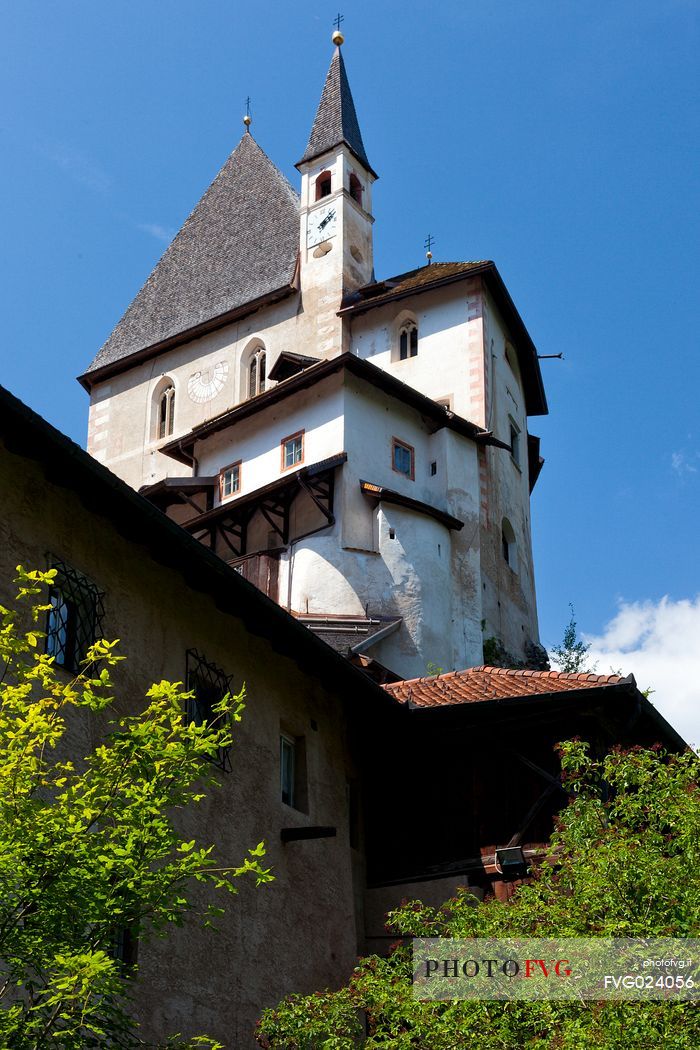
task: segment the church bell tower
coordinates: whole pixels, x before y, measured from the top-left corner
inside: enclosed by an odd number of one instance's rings
[[[338,343],[342,342],[336,314],[344,297],[373,280],[372,185],[377,177],[366,155],[341,49],[344,38],[338,29],[333,35],[335,49],[305,153],[296,166],[301,174],[300,229],[301,290],[305,309],[310,308],[322,315],[327,313],[327,331],[337,333]],[[325,348],[329,355],[348,348],[340,345]]]

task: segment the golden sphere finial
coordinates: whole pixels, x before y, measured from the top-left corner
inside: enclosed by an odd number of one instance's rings
[[[344,42],[344,37],[342,33],[338,29],[333,32],[332,39],[333,44],[337,46],[341,46]]]
[[[246,113],[243,118],[243,122],[247,129],[248,128],[249,128],[252,122],[252,118],[251,118],[250,114]]]

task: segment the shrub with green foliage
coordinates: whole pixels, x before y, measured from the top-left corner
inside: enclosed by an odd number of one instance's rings
[[[535,870],[531,882],[520,886],[506,904],[492,898],[480,904],[465,890],[436,910],[411,901],[389,915],[389,925],[399,938],[447,936],[456,938],[643,936],[700,937],[700,761],[696,754],[668,755],[657,749],[612,752],[602,760],[592,760],[585,743],[571,742],[562,746],[563,779],[571,800],[556,824],[549,859]],[[359,1046],[397,1050],[452,1050],[463,1047],[581,1050],[594,1046],[603,1050],[662,1047],[666,1050],[689,1050],[700,1046],[700,1013],[695,1002],[626,1002],[418,1001],[412,994],[410,945],[402,940],[387,958],[362,958],[345,988],[308,997],[293,996],[264,1014],[258,1028],[258,1044],[268,1050],[349,1050]]]
[[[184,840],[177,829],[176,811],[202,801],[206,784],[214,782],[210,759],[230,745],[232,725],[241,718],[243,695],[225,697],[215,708],[212,724],[195,724],[184,719],[186,694],[165,681],[151,687],[146,700],[133,714],[115,718],[110,670],[119,659],[113,642],[97,641],[88,653],[84,671],[71,681],[42,650],[39,622],[48,607],[39,602],[54,574],[18,570],[18,605],[15,610],[0,606],[0,980],[0,1045],[24,1050],[143,1046],[130,1010],[131,975],[114,956],[113,945],[120,930],[137,931],[141,941],[181,923],[192,909],[188,893],[195,880],[230,895],[236,892],[236,878],[249,873],[261,884],[272,877],[262,865],[262,842],[235,868],[219,866],[211,847]],[[107,732],[87,757],[74,751],[69,727],[89,718],[103,720]],[[184,1043],[174,1037],[167,1046],[220,1046],[204,1036]],[[200,919],[210,924],[222,910],[211,906]],[[32,627],[21,630],[30,617],[22,604],[32,606]]]

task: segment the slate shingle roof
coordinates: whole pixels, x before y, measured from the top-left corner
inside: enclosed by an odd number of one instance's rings
[[[622,684],[633,684],[633,679],[614,675],[601,675],[586,673],[569,674],[555,671],[531,671],[481,666],[430,677],[402,681],[382,687],[397,701],[421,707],[436,707],[528,696],[535,696]]]
[[[297,166],[315,158],[343,142],[347,145],[357,158],[370,172],[376,176],[369,163],[365,149],[341,51],[337,46],[331,62],[306,150]]]
[[[299,239],[298,194],[250,135],[246,133],[181,229],[88,369],[86,375],[267,295],[291,285],[296,264]]]
[[[480,274],[486,269],[494,267],[494,263],[487,260],[477,261],[432,263],[382,281],[375,282],[359,289],[346,298],[341,312],[362,312],[363,308],[374,307],[414,293],[419,293],[435,285],[468,276],[472,273]]]

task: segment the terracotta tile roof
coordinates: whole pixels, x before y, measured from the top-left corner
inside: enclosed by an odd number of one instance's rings
[[[298,254],[298,198],[295,191],[249,133],[245,134],[185,223],[84,375],[126,358],[291,284]]]
[[[382,687],[400,703],[408,703],[420,707],[431,707],[455,705],[526,696],[533,696],[607,686],[633,683],[632,677],[624,678],[618,675],[600,675],[588,673],[569,674],[553,671],[530,671],[481,666],[434,676],[403,681]]]

